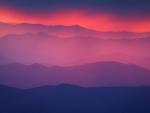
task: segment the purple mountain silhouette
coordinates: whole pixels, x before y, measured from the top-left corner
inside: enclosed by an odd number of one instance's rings
[[[63,38],[45,33],[45,32],[32,33],[28,32],[30,33],[20,34],[21,35],[13,34],[7,35],[3,37],[0,38],[1,47],[0,48],[0,56],[5,56],[11,59],[14,59],[16,62],[24,64],[28,64],[39,63],[45,65],[61,65],[59,66],[70,65],[82,64],[85,62],[109,61],[115,61],[124,63],[131,63],[146,67],[146,68],[150,68],[150,62],[146,59],[150,58],[149,52],[150,44],[150,38],[148,37],[137,39],[107,39],[107,40],[94,37],[75,36],[73,37],[67,38]],[[86,49],[89,48],[91,49]]]
[[[46,85],[52,85],[64,83],[75,84],[88,87],[89,86],[149,86],[150,84],[150,71],[144,68],[131,64],[124,64],[116,62],[97,62],[99,63],[84,64],[84,65],[68,67],[46,67],[42,65],[38,64],[28,65],[17,64],[13,64],[2,66],[0,66],[0,83],[6,85],[16,87],[24,88],[28,88]]]
[[[0,65],[5,65],[15,63],[15,61],[9,58],[2,56],[0,56]]]
[[[33,33],[42,32],[46,33],[50,35],[54,35],[62,37],[66,37],[79,36],[91,36],[107,39],[115,38],[119,39],[130,38],[141,38],[150,36],[150,33],[148,32],[141,33],[127,32],[104,32],[96,31],[91,29],[85,28],[81,26],[77,25],[70,26],[58,25],[52,26],[48,26],[40,24],[31,24],[25,23],[13,25],[14,24],[0,23],[0,33],[2,37],[2,35],[15,34],[23,34],[28,32]]]

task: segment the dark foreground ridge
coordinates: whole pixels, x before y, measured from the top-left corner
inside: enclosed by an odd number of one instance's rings
[[[150,113],[150,88],[148,87],[99,87],[85,88],[77,86],[65,84],[61,84],[63,85],[53,86],[48,86],[35,88],[24,90],[8,87],[4,86],[0,86],[0,113]]]

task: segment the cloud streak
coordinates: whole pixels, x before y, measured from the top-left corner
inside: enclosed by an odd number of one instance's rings
[[[12,23],[33,23],[37,24],[56,25],[60,24],[65,25],[73,25],[78,24],[85,27],[90,28],[92,28],[101,31],[123,31],[144,32],[148,32],[150,28],[150,1],[148,0],[121,0],[123,1],[117,0],[29,0],[1,0],[0,3],[0,20],[1,22]]]

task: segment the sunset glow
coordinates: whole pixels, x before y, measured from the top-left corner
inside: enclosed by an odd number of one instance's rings
[[[0,83],[19,87],[23,86],[25,88],[29,86],[31,87],[35,86],[63,83],[69,83],[86,86],[133,86],[150,84],[149,73],[146,71],[150,69],[150,51],[149,53],[150,45],[150,0],[0,0],[0,68]],[[14,67],[18,67],[15,70]],[[12,68],[10,71],[6,71]]]
[[[65,10],[60,11],[48,12],[44,14],[31,14],[27,15],[25,12],[11,9],[7,8],[0,8],[0,22],[11,23],[15,24],[24,23],[38,24],[51,25],[64,25],[68,26],[75,25],[79,25],[87,28],[92,29],[99,31],[106,31],[104,32],[113,31],[119,31],[138,32],[149,32],[150,28],[150,19],[148,18],[140,20],[121,19],[116,18],[114,15],[109,14],[105,12],[99,12],[98,14],[88,15],[89,12],[81,9],[75,10]]]

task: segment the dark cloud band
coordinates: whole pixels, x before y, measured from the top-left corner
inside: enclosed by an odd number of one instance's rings
[[[0,6],[9,7],[22,10],[26,12],[30,12],[28,11],[35,13],[42,12],[59,10],[64,9],[85,9],[90,10],[94,12],[103,11],[119,16],[124,16],[145,17],[150,16],[150,0],[0,0]]]

